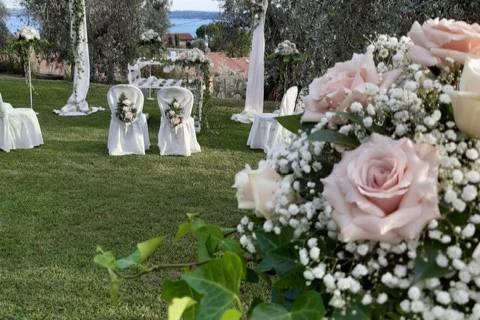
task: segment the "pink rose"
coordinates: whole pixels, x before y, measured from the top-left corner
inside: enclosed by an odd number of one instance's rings
[[[325,75],[314,80],[309,87],[309,96],[305,98],[306,109],[302,120],[306,122],[319,122],[324,114],[329,111],[343,111],[349,107],[353,102],[366,100],[367,97],[365,91],[366,85],[370,84],[387,88],[393,84],[400,74],[401,70],[394,70],[383,75],[383,80],[377,72],[371,51],[365,54],[354,54],[351,61],[336,64],[333,68],[329,69]]]
[[[253,170],[248,166],[236,175],[235,180],[235,184],[233,187],[237,189],[237,199],[239,209],[254,209],[257,216],[267,219],[272,219],[273,217],[276,196],[275,196],[278,184],[281,180],[281,177],[266,161],[260,162],[258,170]]]
[[[384,136],[373,134],[369,141],[353,151],[344,153],[342,160],[337,164],[329,177],[323,180],[324,186],[324,196],[334,209],[333,218],[340,228],[340,240],[347,242],[362,240],[369,240],[393,243],[416,238],[430,221],[439,217],[437,182],[438,177],[439,155],[435,147],[425,144],[415,144],[409,139],[393,140]]]
[[[477,23],[471,24],[461,21],[442,19],[437,19],[433,20],[428,20],[422,26],[417,22],[414,23],[408,35],[415,44],[410,50],[409,55],[413,62],[428,66],[433,66],[441,64],[445,58],[450,58],[455,61],[463,64],[467,57],[480,57],[480,27]]]

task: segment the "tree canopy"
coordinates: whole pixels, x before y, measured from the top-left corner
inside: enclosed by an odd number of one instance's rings
[[[105,80],[112,82],[117,72],[124,72],[128,62],[135,58],[136,43],[142,32],[148,29],[153,29],[161,34],[165,33],[169,25],[168,15],[169,1],[163,0],[86,0],[87,17],[92,71],[92,77],[97,80]],[[46,0],[23,0],[26,9],[41,25],[42,36],[49,41],[51,47],[47,54],[50,58],[62,60],[71,60],[70,20],[69,5],[68,1]]]

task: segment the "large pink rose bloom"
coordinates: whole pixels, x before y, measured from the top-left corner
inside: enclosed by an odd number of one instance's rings
[[[387,137],[374,134],[369,141],[353,151],[344,153],[342,161],[335,166],[331,175],[323,180],[324,186],[324,196],[334,209],[333,217],[340,229],[340,237],[342,241],[348,242],[360,240],[380,241],[394,244],[404,240],[410,240],[416,238],[430,221],[440,217],[437,187],[439,155],[437,149],[430,145],[424,144],[415,144],[409,139],[393,140]]]
[[[413,62],[428,66],[435,66],[443,63],[444,59],[450,58],[455,61],[463,64],[467,57],[480,57],[480,27],[477,23],[471,24],[461,21],[443,19],[427,20],[422,26],[416,21],[408,34],[415,45],[410,50],[409,55]]]
[[[338,63],[323,76],[314,80],[309,87],[309,96],[305,98],[306,109],[302,120],[306,122],[319,122],[322,118],[324,113],[331,111],[345,111],[354,101],[363,102],[367,97],[365,90],[366,86],[370,84],[387,88],[391,86],[401,73],[401,70],[395,70],[380,76],[377,72],[371,51],[365,54],[354,54],[352,60],[346,62]]]

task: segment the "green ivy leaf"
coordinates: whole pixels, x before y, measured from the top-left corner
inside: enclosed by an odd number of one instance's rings
[[[203,320],[218,319],[222,316],[224,312],[233,307],[235,302],[239,302],[240,286],[241,282],[245,275],[244,273],[245,267],[240,257],[233,253],[228,252],[220,259],[213,260],[191,272],[183,274],[182,278],[192,288],[203,296],[199,304],[199,309],[198,318]]]
[[[94,262],[98,265],[105,268],[110,269],[114,269],[116,265],[116,259],[113,254],[113,253],[109,251],[107,252],[103,252],[99,254],[94,257]]]
[[[162,287],[161,298],[165,301],[171,304],[175,298],[190,297],[197,302],[201,299],[201,295],[191,288],[184,280],[174,281],[168,280],[163,283]],[[198,305],[196,304],[189,308],[184,311],[183,316],[183,320],[195,320],[198,312]]]
[[[221,320],[240,320],[242,316],[242,313],[239,311],[235,309],[229,309],[222,315]]]
[[[279,275],[283,275],[291,271],[297,267],[297,253],[295,249],[295,244],[291,240],[293,236],[293,230],[289,228],[285,228],[279,236],[274,233],[267,233],[262,230],[258,230],[255,232],[256,236],[256,243],[262,255],[263,259],[256,267],[256,271],[263,273],[274,269]]]
[[[423,247],[419,251],[418,257],[415,259],[414,272],[415,273],[414,282],[417,282],[432,278],[438,278],[446,275],[452,271],[447,268],[443,268],[437,265],[436,261],[436,257],[441,253],[445,251],[445,247],[437,241],[431,240],[425,240]]]
[[[350,149],[354,149],[358,147],[360,143],[357,138],[353,136],[349,136],[345,135],[333,130],[327,129],[323,129],[310,134],[309,139],[313,141],[319,141],[323,142],[334,143],[338,145],[343,146]]]
[[[295,134],[298,134],[299,131],[302,130],[302,124],[301,122],[302,114],[295,114],[297,115],[281,116],[276,118],[276,121],[286,129]]]
[[[273,320],[322,320],[325,315],[325,309],[321,295],[317,292],[313,291],[308,291],[301,295],[295,302],[290,312],[282,306],[277,304],[260,304],[253,310],[251,320],[262,320],[266,319]]]
[[[178,298],[187,296],[191,297],[195,300],[200,300],[200,295],[189,286],[184,280],[180,280],[176,281],[166,280],[162,286],[161,298],[165,301],[171,303],[174,298]]]
[[[274,288],[281,289],[295,289],[304,290],[307,288],[305,282],[306,281],[299,281],[303,275],[304,269],[303,267],[297,267],[291,271],[286,274],[282,275],[273,285]]]
[[[120,259],[116,261],[116,267],[121,270],[127,269],[133,266],[137,266],[145,262],[153,254],[156,249],[158,249],[164,241],[164,237],[157,237],[141,243],[137,244],[137,249],[134,253],[129,256],[125,258]]]
[[[119,300],[119,292],[121,284],[121,280],[117,275],[112,269],[108,269],[108,271],[110,279],[110,296],[112,303],[112,304],[117,305]]]
[[[184,319],[183,315],[185,311],[196,304],[198,303],[190,297],[184,297],[182,298],[174,298],[172,302],[169,306],[168,309],[168,320],[180,320]]]
[[[199,262],[205,262],[210,260],[224,238],[224,235],[222,231],[219,227],[212,225],[206,225],[202,227],[192,231],[196,237],[198,245],[198,258]]]

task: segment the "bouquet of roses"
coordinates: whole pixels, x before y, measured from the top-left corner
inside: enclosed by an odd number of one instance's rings
[[[120,96],[117,106],[116,113],[117,118],[128,126],[132,124],[135,119],[137,114],[137,110],[133,102],[127,98],[125,94],[123,92]]]
[[[408,37],[397,38],[383,35],[370,45],[365,54],[356,54],[351,61],[339,63],[311,84],[303,121],[315,121],[314,129],[302,131],[293,142],[273,155],[256,172],[248,168],[237,176],[239,207],[253,209],[262,220],[264,232],[279,234],[292,231],[291,242],[296,244],[298,266],[302,266],[305,284],[322,292],[328,307],[327,315],[354,315],[358,318],[453,319],[480,319],[480,252],[479,239],[480,209],[478,195],[480,179],[480,126],[480,60],[473,59],[480,56],[480,25],[437,19],[413,26]],[[258,252],[255,226],[247,228],[252,220],[245,217],[239,227],[244,247],[252,253]],[[283,119],[292,127],[295,118]]]
[[[361,54],[355,54],[351,61],[339,63],[311,83],[304,114],[277,118],[282,125],[298,135],[292,141],[273,153],[254,170],[248,167],[236,175],[235,184],[239,209],[251,210],[255,214],[242,218],[237,228],[241,249],[227,231],[193,217],[179,228],[178,238],[190,233],[196,237],[199,247],[199,261],[188,265],[189,269],[175,282],[167,281],[162,288],[162,297],[170,303],[169,314],[191,319],[408,319],[480,319],[480,201],[478,196],[480,174],[480,25],[441,19],[414,24],[407,37],[380,36]],[[264,279],[272,294],[271,301],[244,302],[240,293],[241,283]],[[96,258],[99,265],[108,255],[104,253]],[[115,271],[118,266],[111,262],[106,267]]]
[[[165,112],[165,114],[170,123],[170,125],[174,128],[175,128],[182,124],[183,117],[182,113],[183,109],[179,102],[175,99],[174,98],[171,104],[170,104],[168,109]]]

